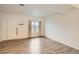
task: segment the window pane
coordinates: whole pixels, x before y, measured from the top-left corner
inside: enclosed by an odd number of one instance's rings
[[[35,22],[32,22],[32,25],[35,25]]]
[[[39,22],[35,22],[35,25],[38,26],[39,24]]]
[[[32,33],[37,32],[38,32],[39,28],[39,22],[35,21],[36,22],[32,22]]]
[[[32,22],[32,26],[35,27],[39,27],[39,22]]]

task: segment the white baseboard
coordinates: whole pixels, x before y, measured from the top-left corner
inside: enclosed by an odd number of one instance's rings
[[[64,40],[60,40],[55,37],[48,34],[47,33],[46,37],[52,40],[54,40],[63,44],[69,46],[78,50],[79,50],[79,44],[77,45],[76,46],[75,42],[72,44],[68,43],[70,42],[65,42]],[[78,42],[77,41],[77,43],[78,43]]]

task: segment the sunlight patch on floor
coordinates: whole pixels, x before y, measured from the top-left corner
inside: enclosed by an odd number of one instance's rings
[[[41,49],[40,43],[40,39],[38,38],[33,38],[35,39],[31,39],[29,46],[30,50],[31,55],[32,54],[36,54],[40,53],[40,47]]]

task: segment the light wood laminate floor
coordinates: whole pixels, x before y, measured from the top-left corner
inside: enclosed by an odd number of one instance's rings
[[[43,37],[38,37],[38,38],[24,39],[10,40],[4,41],[0,43],[0,54],[78,54],[79,52],[79,50],[72,48],[63,44],[50,39]]]

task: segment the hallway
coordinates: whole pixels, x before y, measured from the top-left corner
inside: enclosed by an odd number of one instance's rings
[[[25,39],[21,39],[17,40],[19,39],[15,40],[10,40],[4,41],[0,43],[0,54],[28,54],[26,53],[31,54],[41,54],[39,53],[44,54],[75,54],[79,53],[79,50],[77,50],[75,49],[60,43],[50,39],[43,37],[37,37],[39,38]]]

